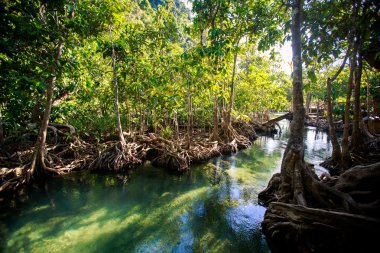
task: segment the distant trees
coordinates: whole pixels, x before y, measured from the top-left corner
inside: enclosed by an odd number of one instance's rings
[[[4,1],[0,3],[2,21],[0,25],[4,35],[0,40],[1,87],[0,91],[0,142],[12,134],[31,130],[37,132],[34,153],[29,170],[30,175],[57,173],[50,167],[53,163],[46,149],[50,121],[73,125],[81,135],[92,135],[99,139],[115,132],[115,125],[123,138],[122,128],[142,132],[147,130],[154,131],[168,138],[178,138],[180,126],[186,124],[189,142],[194,126],[205,128],[212,126],[215,139],[231,142],[236,136],[231,125],[233,118],[247,119],[257,111],[285,109],[289,106],[284,89],[289,90],[285,75],[271,68],[269,57],[258,54],[256,49],[268,49],[281,38],[281,15],[276,13],[277,4],[273,1],[236,2],[227,0],[212,2],[194,1],[194,25],[189,22],[189,12],[179,1],[141,1],[137,2],[125,0],[111,1],[77,1],[73,0],[47,1],[34,0],[25,2]],[[262,94],[276,95],[271,103],[264,103]],[[109,25],[113,26],[110,40]]]
[[[350,152],[360,152],[363,143],[362,142],[360,124],[361,120],[360,115],[361,102],[360,97],[363,66],[363,51],[368,50],[376,30],[374,26],[378,21],[377,13],[380,7],[377,1],[367,0],[346,1],[315,1],[305,4],[305,24],[303,27],[303,35],[306,42],[305,52],[303,56],[306,63],[310,66],[323,62],[327,65],[332,62],[347,57],[349,65],[349,74],[345,89],[344,129],[341,152],[336,138],[332,134],[333,146],[333,163],[336,163],[343,168],[349,168],[351,164],[351,157]],[[327,85],[327,91],[329,95],[332,82],[335,80],[345,66],[343,63],[340,68],[328,78]],[[352,121],[352,137],[351,146],[348,140],[350,127],[350,113],[351,109],[355,112]],[[353,94],[353,101],[354,107],[350,108],[352,99],[351,94]],[[332,127],[332,116],[329,116],[330,123],[328,124]],[[330,129],[331,133],[334,129]]]

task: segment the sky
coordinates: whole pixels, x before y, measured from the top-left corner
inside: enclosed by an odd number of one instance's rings
[[[282,69],[286,72],[286,73],[291,74],[291,69],[290,65],[292,61],[292,52],[291,43],[292,42],[288,41],[284,43],[284,45],[280,48],[278,49],[282,59],[281,64]]]
[[[182,2],[186,5],[186,7],[190,9],[191,10],[192,9],[192,5],[191,1],[185,0],[179,0]]]

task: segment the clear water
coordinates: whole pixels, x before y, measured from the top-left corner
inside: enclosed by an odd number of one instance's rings
[[[278,171],[288,135],[288,122],[281,122],[282,134],[274,137],[260,137],[250,148],[232,156],[226,156],[215,159],[205,164],[196,166],[189,172],[180,176],[171,174],[162,169],[147,165],[136,170],[125,184],[121,177],[88,174],[83,172],[52,180],[39,189],[32,190],[23,206],[3,219],[0,251],[11,252],[185,252],[270,252],[260,227],[265,209],[257,204],[257,194],[265,188],[272,174]],[[316,132],[314,128],[305,132],[306,160],[317,163],[325,158],[330,152],[326,134]]]

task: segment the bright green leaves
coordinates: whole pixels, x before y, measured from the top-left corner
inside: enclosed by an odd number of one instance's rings
[[[56,103],[53,109],[53,120],[73,123],[85,133],[111,131],[112,126],[101,126],[99,122],[106,124],[114,109],[112,84],[111,47],[108,29],[111,25],[116,58],[116,64],[122,121],[136,131],[141,124],[150,124],[160,128],[175,112],[182,124],[190,111],[199,125],[210,125],[213,111],[213,98],[217,95],[221,104],[228,104],[235,54],[237,54],[236,75],[234,81],[236,88],[236,104],[234,114],[242,119],[255,111],[276,110],[284,109],[288,104],[287,100],[289,80],[284,74],[270,67],[271,63],[267,58],[258,55],[256,44],[261,50],[268,49],[284,36],[282,27],[287,27],[285,11],[270,0],[237,1],[233,0],[194,0],[193,5],[193,21],[189,20],[188,12],[179,1],[159,1],[97,0],[65,1],[54,1],[59,12],[55,13],[53,6],[42,6],[40,1],[17,2],[8,0],[0,4],[8,10],[4,16],[7,21],[0,24],[5,36],[0,39],[0,59],[2,70],[0,81],[6,87],[0,87],[0,101],[12,117],[23,122],[30,120],[32,111],[42,102],[47,81],[54,75],[57,79],[54,99]],[[55,62],[56,71],[51,71],[56,44],[59,39],[65,39],[61,59]],[[74,16],[69,20],[68,15],[74,11]],[[21,108],[13,113],[10,109]],[[88,123],[97,120],[99,124]]]
[[[290,78],[283,72],[272,68],[271,65],[274,63],[265,56],[261,56],[256,53],[256,54],[245,56],[241,64],[241,71],[237,77],[235,106],[237,111],[245,115],[251,115],[257,112],[264,112],[273,110],[277,111],[286,110],[289,106],[289,100],[288,93],[290,92],[291,84]],[[253,49],[245,48],[241,51],[244,56]]]
[[[311,82],[311,83],[315,83],[317,80],[316,73],[315,75],[315,71],[316,70],[312,69],[307,71],[307,75]]]

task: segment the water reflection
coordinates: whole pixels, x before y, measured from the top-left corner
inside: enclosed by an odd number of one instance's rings
[[[316,127],[307,127],[304,137],[305,151],[305,160],[310,163],[314,164],[315,170],[318,175],[327,170],[318,165],[326,159],[331,155],[332,149],[332,145],[329,136],[326,132],[318,130]]]
[[[288,123],[284,121],[280,123],[282,134],[272,137],[260,137],[250,148],[232,156],[224,156],[213,160],[206,164],[196,166],[190,172],[180,176],[171,175],[164,170],[147,165],[135,171],[126,185],[116,176],[103,176],[78,173],[64,179],[60,178],[50,181],[46,187],[32,191],[29,196],[32,201],[26,203],[17,215],[8,215],[6,219],[3,252],[259,252],[269,252],[260,224],[263,218],[265,209],[257,204],[257,194],[265,187],[272,174],[278,171],[288,135]],[[327,135],[310,129],[305,133],[306,159],[313,162],[323,159],[329,151]]]

